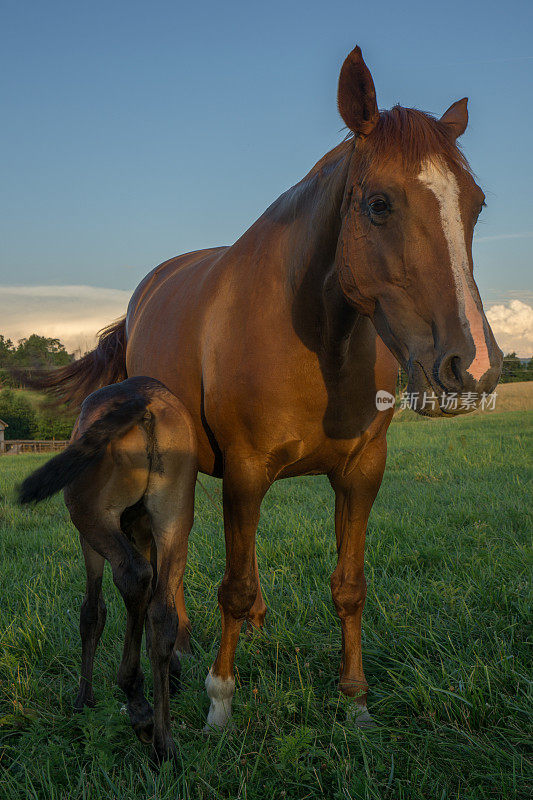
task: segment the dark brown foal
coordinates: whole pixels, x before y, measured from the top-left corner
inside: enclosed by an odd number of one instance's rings
[[[140,740],[153,743],[153,754],[158,761],[175,754],[170,725],[169,673],[179,676],[180,667],[175,648],[189,649],[189,625],[183,599],[183,575],[186,564],[188,536],[193,523],[195,482],[197,471],[196,438],[192,421],[181,403],[159,381],[138,377],[98,390],[85,400],[69,447],[27,478],[20,490],[21,502],[38,501],[65,487],[65,500],[73,522],[79,532],[87,573],[86,595],[81,610],[82,667],[80,685],[74,707],[94,704],[92,681],[95,652],[107,615],[102,594],[102,578],[105,560],[111,564],[114,582],[121,594],[127,610],[126,636],[117,682],[125,694],[131,723]],[[143,689],[144,679],[140,664],[140,649],[145,619],[148,650],[152,666],[154,687],[154,710],[147,700]],[[183,612],[180,628],[178,615]]]

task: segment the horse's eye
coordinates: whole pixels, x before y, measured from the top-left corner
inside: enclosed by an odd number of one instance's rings
[[[389,212],[390,208],[388,202],[382,197],[377,197],[368,202],[368,208],[371,214],[374,218],[381,219],[386,216]]]

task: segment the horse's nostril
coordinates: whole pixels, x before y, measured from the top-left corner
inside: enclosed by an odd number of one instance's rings
[[[461,360],[459,356],[452,356],[450,359],[450,369],[457,382],[462,385],[463,382],[461,374]]]
[[[463,376],[460,356],[456,354],[444,356],[441,361],[438,370],[438,380],[442,387],[446,390],[452,389],[457,390],[461,390],[464,385],[464,380]]]

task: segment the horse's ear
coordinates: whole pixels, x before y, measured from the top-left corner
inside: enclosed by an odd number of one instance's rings
[[[367,136],[373,129],[378,121],[379,115],[374,84],[371,74],[362,57],[361,49],[357,45],[344,61],[340,74],[338,88],[338,109],[346,125],[358,136]]]
[[[468,110],[467,108],[468,98],[465,97],[452,104],[444,113],[440,119],[440,121],[446,124],[449,128],[450,137],[455,140],[465,132],[468,122]]]

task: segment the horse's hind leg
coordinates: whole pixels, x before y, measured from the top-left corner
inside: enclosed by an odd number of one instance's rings
[[[85,561],[87,577],[86,584],[86,592],[80,614],[80,631],[82,646],[81,674],[78,694],[73,706],[77,711],[81,711],[85,705],[91,707],[95,704],[92,682],[94,659],[96,649],[106,621],[106,608],[102,593],[102,579],[105,560],[80,536],[81,545]]]
[[[206,678],[206,689],[211,702],[208,714],[206,728],[223,728],[230,719],[232,703],[235,688],[234,665],[235,652],[242,623],[252,608],[258,592],[254,555],[255,549],[255,536],[259,518],[261,501],[268,487],[267,470],[259,460],[243,458],[241,454],[238,459],[226,459],[223,488],[224,516],[226,544],[226,570],[218,592],[218,596],[222,619],[222,631],[219,649],[215,661]]]

